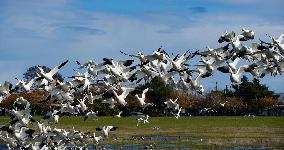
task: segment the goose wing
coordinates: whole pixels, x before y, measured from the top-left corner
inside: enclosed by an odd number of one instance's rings
[[[58,66],[54,67],[48,74],[50,74],[52,76],[56,74],[61,68],[67,64],[68,60],[66,60],[66,61],[62,63]]]

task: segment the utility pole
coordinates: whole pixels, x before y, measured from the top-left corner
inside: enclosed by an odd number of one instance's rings
[[[226,85],[225,94],[229,93],[228,92],[228,85]]]

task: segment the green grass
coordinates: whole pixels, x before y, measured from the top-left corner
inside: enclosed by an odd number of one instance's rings
[[[171,117],[149,117],[149,124],[142,124],[137,127],[136,124],[136,117],[124,117],[120,118],[106,117],[99,117],[98,121],[89,120],[85,121],[80,117],[73,116],[69,117],[60,117],[59,124],[53,125],[59,128],[71,129],[74,125],[75,129],[88,132],[94,132],[96,127],[107,125],[111,125],[119,127],[116,131],[112,132],[109,139],[102,143],[110,143],[118,145],[122,145],[126,143],[137,143],[154,144],[161,143],[161,141],[130,141],[131,136],[159,135],[168,136],[181,136],[181,140],[185,137],[188,138],[205,139],[205,142],[192,142],[180,140],[178,141],[167,141],[167,143],[174,143],[182,147],[201,148],[228,147],[240,146],[249,147],[263,147],[284,148],[284,117],[265,117],[245,118],[238,116],[202,116],[182,117],[178,119]],[[9,117],[0,117],[0,124],[3,124],[9,121]],[[151,129],[155,126],[161,127],[158,131]],[[112,141],[116,137],[123,140]],[[35,117],[35,119],[40,119],[40,117]]]

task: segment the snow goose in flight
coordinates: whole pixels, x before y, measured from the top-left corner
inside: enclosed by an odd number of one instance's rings
[[[100,74],[100,70],[106,65],[108,64],[112,65],[110,64],[112,63],[104,61],[103,63],[98,64],[94,61],[93,60],[89,60],[89,61],[85,63],[82,65],[80,65],[82,64],[78,61],[75,62],[80,66],[79,69],[83,68],[87,68],[89,74],[93,75],[94,76],[98,76]]]
[[[182,55],[179,57],[175,57],[174,59],[168,58],[168,59],[172,64],[173,68],[169,71],[179,71],[185,69],[184,63],[187,61],[187,56],[186,56],[189,51],[186,52]]]
[[[177,97],[174,101],[171,99],[170,99],[167,101],[163,103],[167,105],[165,106],[169,109],[175,110],[174,111],[179,109],[179,104],[177,103],[178,99]]]
[[[6,141],[8,149],[11,149],[11,147],[16,149],[20,148],[20,144],[19,146],[17,139],[15,139],[12,135],[10,138],[7,132],[6,136],[0,135],[0,139],[2,139],[5,143]]]
[[[244,37],[243,35],[237,35],[236,37],[232,39],[231,43],[234,51],[237,52],[239,51],[239,46],[240,48],[241,42],[239,41],[243,41]]]
[[[69,103],[63,104],[65,103],[61,104],[60,112],[63,113],[71,114],[75,114],[76,112],[76,110],[74,106],[73,106]]]
[[[98,120],[98,116],[96,115],[98,115],[98,111],[96,112],[91,111],[86,113],[85,113],[84,117],[84,121],[88,119],[89,118],[91,118],[96,121]]]
[[[77,108],[79,108],[81,113],[84,113],[87,109],[87,107],[85,103],[85,99],[78,99],[79,105],[78,103]]]
[[[202,57],[200,62],[204,63],[202,64],[194,65],[197,66],[200,68],[200,67],[204,67],[207,71],[208,72],[212,73],[214,69],[215,65],[213,63],[214,59],[206,60],[203,58]]]
[[[244,36],[244,40],[247,40],[254,39],[254,31],[243,28],[242,29],[241,31],[243,32],[240,34]]]
[[[85,94],[84,100],[85,98],[87,100],[89,104],[94,104],[94,100],[101,99],[102,97],[102,95],[95,95],[95,97],[91,91],[89,94]]]
[[[116,116],[120,118],[122,113],[124,112],[122,111],[120,111]]]
[[[101,136],[96,137],[95,132],[94,132],[92,136],[89,137],[94,140],[96,143],[97,145],[99,141],[103,139],[103,137]]]
[[[142,118],[137,118],[137,122],[136,126],[138,127],[141,122],[143,122],[144,119]]]
[[[182,108],[181,106],[178,110],[178,112],[174,114],[176,119],[178,119],[180,117],[180,113],[181,113]]]
[[[202,85],[198,84],[198,81],[201,79],[202,75],[203,74],[199,74],[196,78],[192,78],[192,77],[189,73],[188,79],[191,89],[194,90],[200,94],[202,94],[204,91],[204,89]]]
[[[3,85],[0,84],[0,96],[8,95],[12,89],[12,85],[13,86],[10,82],[6,81],[5,81]]]
[[[140,98],[137,94],[134,96],[138,99],[140,106],[142,106],[144,108],[148,106],[154,105],[150,103],[146,103],[145,101],[146,97],[146,93],[147,93],[149,89],[147,88],[145,89],[144,89],[141,97]]]
[[[110,104],[109,105],[109,106],[112,110],[114,108],[116,103],[118,103],[113,99],[115,98],[108,98],[110,99],[103,100],[102,103]]]
[[[233,83],[240,84],[241,83],[240,76],[244,71],[244,67],[243,66],[239,67],[240,68],[236,71],[238,72],[234,72],[229,66],[229,70],[231,74],[230,77],[231,82]]]
[[[137,119],[137,125],[138,127],[140,123],[147,124],[145,123],[149,123],[149,119],[148,121],[149,117],[149,115],[146,115],[146,116],[138,118]]]
[[[235,33],[233,31],[230,33],[229,34],[226,30],[225,34],[221,35],[221,36],[218,40],[219,43],[228,42],[229,42],[235,37]]]
[[[12,116],[12,122],[16,121],[14,122],[20,121],[22,124],[27,125],[30,121],[31,120],[33,121],[33,119],[31,119],[30,111],[31,113],[31,110],[30,109],[18,110],[13,109],[11,110],[7,110],[6,112]]]
[[[18,109],[21,108],[25,109],[29,109],[30,105],[30,104],[27,100],[22,97],[18,97],[20,98],[17,98],[13,105],[15,107]]]
[[[0,96],[0,104],[4,99],[4,97],[2,96]]]
[[[124,107],[127,103],[125,100],[125,99],[130,92],[134,90],[134,88],[131,88],[121,87],[122,93],[121,95],[118,95],[117,92],[113,90],[115,97],[118,102],[119,103],[123,105]]]
[[[17,83],[15,89],[15,90],[20,89],[25,90],[23,91],[30,92],[32,87],[32,86],[35,82],[40,80],[44,78],[41,77],[35,77],[35,78],[29,81],[18,80],[20,79],[16,78],[15,79],[19,81]]]
[[[149,123],[149,119],[148,121],[149,117],[149,115],[146,115],[145,119],[143,120],[143,124]]]
[[[59,120],[59,117],[60,111],[54,110],[49,112],[45,115],[44,115],[43,119],[49,123],[50,122],[57,124]]]
[[[54,80],[53,77],[61,68],[67,64],[68,60],[62,63],[58,66],[57,66],[47,73],[40,67],[38,67],[40,71],[40,75],[44,77],[44,78],[50,82]]]
[[[222,66],[217,68],[217,70],[218,70],[223,73],[230,73],[229,69],[230,67],[232,71],[236,73],[237,72],[237,68],[236,67],[240,59],[240,58],[237,57],[233,62],[227,62],[228,65],[226,66]]]
[[[273,44],[276,45],[279,50],[283,55],[284,53],[284,44],[281,44],[284,38],[284,34],[281,34],[278,39],[274,39],[273,37],[269,36],[272,40]]]
[[[109,136],[109,132],[111,131],[115,131],[118,127],[110,126],[102,126],[104,127],[100,127],[96,128],[96,131],[102,131],[102,134],[104,138],[107,138]]]
[[[220,104],[223,108],[228,101],[223,102],[225,103],[220,103]]]
[[[15,127],[15,132],[14,134],[17,139],[21,141],[24,141],[28,139],[29,138],[33,138],[32,134],[36,131],[34,130],[18,124],[15,125],[18,127]]]

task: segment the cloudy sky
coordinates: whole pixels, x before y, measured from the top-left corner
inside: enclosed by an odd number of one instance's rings
[[[205,46],[208,45],[214,49],[223,45],[217,42],[218,37],[226,31],[235,31],[239,33],[241,28],[253,29],[256,35],[255,42],[260,38],[268,40],[265,33],[276,37],[284,32],[284,0],[278,0],[204,0],[107,0],[27,0],[23,1],[15,0],[0,0],[0,83],[6,80],[13,81],[15,77],[21,77],[25,70],[31,66],[38,65],[45,65],[52,67],[69,58],[70,62],[61,72],[63,74],[72,74],[72,68],[76,67],[75,60],[86,61],[90,59],[94,59],[98,61],[105,57],[120,59],[125,58],[119,52],[119,49],[129,53],[135,53],[139,51],[149,54],[154,50],[162,46],[166,51],[177,53],[182,53],[189,49],[194,50],[206,50]],[[219,87],[222,88],[229,83],[229,76],[216,73],[214,77],[201,81],[205,85],[207,90],[213,89],[215,80],[219,82]],[[266,84],[273,90],[280,92],[284,92],[284,75],[273,78],[271,77],[265,77],[261,82]]]

